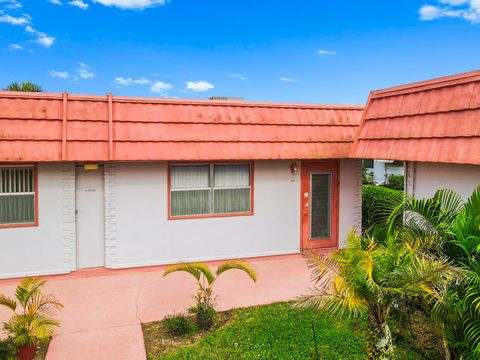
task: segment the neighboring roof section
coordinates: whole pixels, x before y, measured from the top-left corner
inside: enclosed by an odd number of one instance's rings
[[[360,128],[353,157],[362,158],[470,164],[480,164],[480,70],[472,72],[375,91],[371,93]]]
[[[364,107],[352,106],[287,104],[281,103],[261,103],[238,101],[187,100],[102,96],[92,96],[38,93],[0,92],[0,161],[65,161],[202,160],[296,159],[343,158],[350,156],[355,135]]]

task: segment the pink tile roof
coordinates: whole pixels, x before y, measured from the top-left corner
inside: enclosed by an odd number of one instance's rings
[[[371,92],[363,117],[354,149],[353,156],[359,158],[383,159],[470,164],[480,164],[480,70],[466,73]]]
[[[350,156],[354,137],[364,108],[360,106],[336,105],[309,105],[301,104],[167,99],[34,93],[0,92],[0,161],[8,162],[37,161],[109,161],[160,160],[217,160],[345,158]]]

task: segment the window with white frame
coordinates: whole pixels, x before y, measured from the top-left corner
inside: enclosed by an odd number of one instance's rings
[[[248,213],[251,211],[251,164],[198,164],[192,165],[172,165],[170,168],[170,213],[171,217],[184,216]]]
[[[0,225],[11,225],[34,224],[36,220],[35,207],[35,175],[33,166],[0,166]]]

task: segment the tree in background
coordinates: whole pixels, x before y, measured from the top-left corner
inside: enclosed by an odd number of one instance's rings
[[[41,86],[28,81],[20,83],[16,82],[11,83],[3,90],[8,91],[12,91],[31,92],[41,92],[44,90]]]

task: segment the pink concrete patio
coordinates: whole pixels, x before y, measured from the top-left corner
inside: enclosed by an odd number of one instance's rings
[[[96,270],[82,271],[68,275],[47,277],[48,282],[47,291],[55,294],[63,303],[65,307],[59,317],[62,324],[57,336],[51,342],[47,356],[48,360],[112,359],[121,360],[144,360],[146,356],[144,350],[141,323],[159,320],[166,315],[176,312],[182,312],[192,305],[195,286],[193,278],[187,274],[175,273],[163,279],[162,275],[164,267],[150,267],[137,269],[119,270]],[[233,271],[223,274],[216,285],[219,309],[222,310],[294,299],[298,295],[306,292],[310,284],[309,272],[301,255],[290,255],[249,260],[258,270],[259,280],[255,285],[244,273]],[[18,280],[1,280],[0,285],[0,294],[12,295]],[[8,314],[4,309],[0,309],[0,322],[5,320]]]

